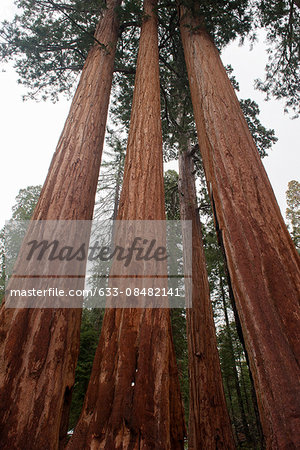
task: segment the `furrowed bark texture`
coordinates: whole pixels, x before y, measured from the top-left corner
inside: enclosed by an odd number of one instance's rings
[[[182,404],[180,396],[178,377],[171,334],[169,309],[123,309],[119,308],[106,310],[99,344],[97,350],[82,413],[72,438],[67,446],[68,450],[81,449],[183,449],[184,427]],[[160,95],[158,57],[157,20],[154,11],[156,0],[144,0],[144,18],[141,31],[133,103],[125,166],[124,181],[121,196],[118,216],[118,220],[165,220],[161,126],[160,117]]]
[[[217,347],[216,334],[210,297],[208,280],[200,220],[197,205],[193,161],[191,155],[185,150],[179,154],[179,188],[181,220],[192,220],[192,240],[193,244],[192,263],[192,292],[187,288],[188,302],[192,301],[192,307],[187,309],[187,331],[189,362],[189,381],[190,397],[189,420],[189,449],[193,450],[202,449],[231,449],[235,448],[230,420],[227,409],[222,380],[219,357]]]
[[[79,345],[81,309],[6,309],[4,303],[1,308],[0,343],[0,449],[57,449],[65,438],[68,424],[68,416]],[[99,22],[95,36],[102,43],[107,45],[107,51],[96,43],[89,52],[72,105],[55,153],[38,203],[33,216],[33,220],[91,220],[92,216],[102,151],[113,71],[115,50],[118,33],[118,21],[114,9],[122,3],[118,0],[108,0],[107,5]]]
[[[268,448],[296,448],[300,447],[299,356],[299,306],[300,272],[299,258],[285,225],[269,181],[235,95],[216,48],[207,33],[199,28],[193,32],[188,26],[196,27],[198,23],[181,10],[181,32],[188,72],[199,143],[205,169],[207,181],[225,251],[237,308],[241,323],[257,393],[263,428]]]

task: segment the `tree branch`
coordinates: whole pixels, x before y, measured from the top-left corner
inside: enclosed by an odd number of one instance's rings
[[[180,78],[180,75],[164,57],[163,57],[160,53],[159,58],[168,69],[174,73],[175,73],[178,78]]]
[[[71,22],[85,33],[90,36],[93,40],[99,44],[101,48],[107,51],[107,46],[99,41],[95,36],[88,32],[85,28],[80,25],[68,14],[57,4],[52,0],[48,0],[53,6],[62,12]]]
[[[124,32],[126,28],[131,27],[140,27],[141,25],[139,21],[127,21],[129,22],[125,22],[121,24],[119,30],[120,28],[120,34]]]

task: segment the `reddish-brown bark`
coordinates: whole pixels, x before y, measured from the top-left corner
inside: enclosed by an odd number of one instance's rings
[[[0,347],[0,445],[2,449],[57,449],[66,436],[69,409],[74,378],[75,367],[78,353],[81,313],[81,309],[6,309],[4,303],[1,308]],[[118,34],[118,20],[114,9],[121,4],[120,0],[108,0],[107,5],[99,22],[95,35],[99,42],[107,45],[107,51],[96,43],[89,52],[72,105],[55,153],[37,206],[33,216],[33,220],[81,220],[92,219],[94,202],[102,151],[114,64],[115,47]]]
[[[282,218],[276,199],[232,87],[215,46],[206,32],[198,26],[198,22],[181,10],[181,32],[189,79],[200,149],[202,155],[208,185],[224,247],[237,308],[241,323],[257,393],[264,434],[268,448],[298,448],[300,444],[299,430],[300,426],[299,377],[299,307],[300,267],[299,258]]]
[[[119,309],[106,310],[99,344],[97,350],[82,413],[73,436],[68,445],[68,449],[165,449],[183,449],[184,427],[183,414],[174,351],[172,342],[169,309]],[[144,19],[141,31],[135,86],[123,184],[118,215],[118,220],[165,220],[163,177],[162,142],[160,114],[160,95],[158,59],[157,19],[153,11],[157,2],[153,0],[144,0]]]
[[[192,289],[186,289],[187,302],[193,306],[187,309],[187,332],[189,363],[189,387],[190,391],[189,422],[189,449],[231,449],[235,448],[229,415],[227,409],[222,380],[211,301],[210,302],[209,286],[203,244],[200,220],[197,205],[194,175],[194,166],[191,154],[186,151],[179,153],[179,191],[181,219],[192,221],[192,240],[193,244],[192,255]]]

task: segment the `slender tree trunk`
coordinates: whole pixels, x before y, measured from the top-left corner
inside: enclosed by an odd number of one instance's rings
[[[269,181],[233,90],[216,48],[209,36],[199,25],[199,21],[181,9],[181,32],[188,72],[199,143],[205,169],[207,181],[223,240],[233,289],[239,316],[242,326],[257,394],[262,424],[268,449],[299,447],[300,408],[299,397],[299,301],[300,269],[299,258],[282,218]]]
[[[249,399],[249,393],[246,386],[245,378],[243,372],[243,367],[240,355],[239,356],[238,360],[238,364],[240,371],[241,377],[240,375],[241,382],[241,386],[244,396],[245,400],[245,404],[248,417],[249,416],[250,416],[252,412],[250,408]]]
[[[122,181],[121,174],[122,176],[122,164],[120,160],[118,171],[116,183],[116,188],[114,200],[113,221],[114,220],[118,219],[117,218],[119,202],[119,197]]]
[[[8,309],[2,303],[1,312],[0,345],[0,445],[2,449],[56,449],[63,444],[67,431],[69,410],[75,370],[79,347],[81,309]],[[92,219],[95,195],[101,158],[113,71],[115,50],[118,33],[118,22],[115,9],[121,2],[117,0],[108,0],[95,34],[96,39],[107,46],[108,51],[102,48],[96,43],[89,52],[72,105],[55,153],[38,203],[33,216],[33,220],[81,220]]]
[[[240,385],[236,364],[234,349],[230,329],[230,325],[227,310],[225,295],[222,278],[220,273],[220,283],[222,299],[224,315],[225,316],[226,332],[228,340],[229,347],[232,363],[232,370],[235,386],[238,401],[238,405],[240,414],[242,421],[244,432],[248,443],[251,444],[252,440],[250,434],[244,407]]]
[[[114,221],[117,219],[119,204],[120,196],[120,192],[122,184],[123,172],[124,167],[122,159],[120,155],[116,184],[116,187],[114,197],[114,206],[112,218],[113,222],[112,231],[111,236],[112,234],[111,242],[111,246],[115,245],[114,244],[115,238],[115,225]]]
[[[187,291],[187,295],[192,297],[192,308],[187,308],[187,329],[189,360],[190,392],[189,449],[230,449],[235,448],[230,421],[226,404],[221,373],[212,308],[210,300],[209,288],[203,244],[200,220],[197,205],[195,184],[193,172],[194,165],[190,154],[186,151],[179,154],[179,171],[180,207],[182,220],[192,220],[192,239],[193,243],[192,264],[192,292]]]
[[[240,439],[239,437],[239,433],[237,432],[238,426],[237,422],[233,405],[232,397],[231,393],[230,382],[228,375],[229,374],[225,374],[224,379],[224,384],[225,392],[227,391],[228,396],[229,408],[229,412],[231,416],[231,420],[233,427],[233,429],[235,440],[238,446],[241,445]]]
[[[118,308],[106,310],[100,339],[82,413],[73,436],[68,445],[69,450],[90,448],[97,449],[183,449],[184,428],[183,413],[179,389],[179,383],[171,335],[170,314],[168,309],[153,308],[125,309]],[[165,220],[163,177],[162,142],[160,114],[157,20],[153,10],[156,6],[156,0],[144,0],[144,20],[142,24],[132,111],[125,166],[124,179],[118,215],[118,220]]]

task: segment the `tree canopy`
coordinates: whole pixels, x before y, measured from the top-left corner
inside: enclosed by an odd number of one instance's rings
[[[27,88],[26,98],[57,100],[62,93],[69,96],[81,70],[89,49],[94,41],[93,35],[98,19],[106,3],[99,0],[66,0],[62,3],[52,0],[15,0],[19,11],[11,22],[3,21],[0,31],[0,57],[3,62],[12,60],[19,77],[19,82]],[[207,29],[220,49],[239,36],[242,43],[248,36],[253,43],[257,38],[257,32],[261,29],[266,30],[269,60],[266,66],[266,80],[256,80],[256,86],[267,94],[267,97],[284,98],[286,102],[286,109],[298,114],[299,96],[299,30],[300,18],[298,2],[292,0],[263,2],[258,0],[252,2],[245,0],[211,0],[199,1],[184,0],[182,3],[193,10],[193,14],[200,15]],[[141,0],[125,0],[119,11],[121,23],[120,34],[115,71],[129,76],[133,74],[137,48],[137,42],[142,14]],[[163,3],[159,4],[159,43],[161,63],[170,71],[175,70],[174,53],[177,53],[178,35],[177,1],[171,0],[167,5]]]

